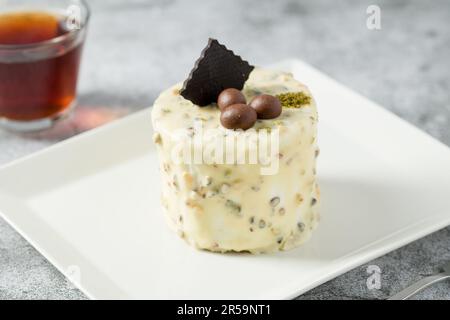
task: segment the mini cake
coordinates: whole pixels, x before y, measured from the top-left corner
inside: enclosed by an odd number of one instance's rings
[[[155,102],[152,111],[152,120],[154,131],[154,141],[158,148],[162,185],[162,203],[169,225],[183,238],[194,247],[220,252],[229,251],[259,253],[290,249],[307,240],[318,223],[319,191],[316,181],[317,133],[317,112],[315,103],[307,87],[295,80],[291,74],[277,71],[251,67],[247,72],[251,73],[242,88],[232,89],[241,91],[243,102],[222,108],[219,103],[210,102],[201,95],[203,107],[185,98],[187,84],[178,84],[162,92]],[[206,158],[204,149],[213,145],[223,149],[224,159],[231,152],[222,141],[227,139],[257,135],[263,131],[271,135],[270,146],[278,152],[270,154],[271,163],[222,163]],[[260,112],[255,97],[262,95],[280,102],[281,107],[279,111]],[[257,110],[255,114],[245,109],[247,119],[240,116],[228,118],[234,109],[248,108]],[[243,154],[247,156],[254,151],[254,145],[244,145]],[[251,126],[232,128],[237,122],[250,121]],[[179,150],[188,150],[191,160],[182,157]],[[214,94],[213,100],[219,98]],[[247,106],[244,101],[251,102]]]

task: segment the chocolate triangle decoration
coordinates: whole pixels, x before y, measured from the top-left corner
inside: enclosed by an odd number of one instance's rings
[[[246,61],[242,60],[240,56],[236,55],[231,51],[214,39],[209,39],[208,44],[203,50],[200,57],[196,62],[194,67],[186,81],[184,82],[183,87],[180,93],[184,98],[189,100],[199,106],[205,106],[217,101],[217,97],[224,89],[231,88],[242,90],[244,84],[248,78],[250,73],[255,68]]]

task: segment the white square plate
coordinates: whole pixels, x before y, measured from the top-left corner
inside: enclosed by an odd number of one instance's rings
[[[320,114],[319,139],[321,150],[318,167],[320,185],[322,189],[322,220],[310,243],[291,251],[268,255],[214,254],[193,249],[168,230],[160,210],[158,165],[151,137],[150,110],[145,110],[111,124],[73,138],[2,168],[0,172],[0,214],[64,274],[71,275],[78,286],[91,298],[105,299],[109,298],[254,299],[291,298],[357,266],[450,224],[450,152],[448,148],[395,116],[300,61],[289,61],[278,66],[293,72],[297,79],[307,84],[317,99]]]

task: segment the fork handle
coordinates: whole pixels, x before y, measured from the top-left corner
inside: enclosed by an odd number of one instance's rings
[[[388,299],[389,300],[405,300],[413,296],[421,291],[426,288],[434,284],[444,280],[450,278],[450,274],[446,273],[440,273],[440,274],[429,276],[424,278],[420,280],[398,293]]]

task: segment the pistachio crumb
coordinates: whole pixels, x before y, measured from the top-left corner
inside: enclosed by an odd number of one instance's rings
[[[179,188],[178,179],[176,175],[173,176],[172,185],[176,188],[174,189],[179,190]]]
[[[300,221],[297,225],[298,228],[300,232],[303,232],[305,229],[305,224],[301,222]]]
[[[303,92],[286,92],[288,93],[283,93],[276,96],[280,101],[282,105],[282,107],[289,108],[300,108],[305,105],[309,104],[311,101],[311,97],[307,95]]]
[[[265,221],[261,219],[259,222],[259,228],[265,228],[266,224],[266,222]]]
[[[241,210],[241,206],[237,203],[233,201],[228,199],[229,200],[226,200],[225,206],[229,208],[233,214],[240,215]]]
[[[277,120],[273,122],[274,124],[275,125],[280,126],[284,125],[284,121],[280,120]]]
[[[278,197],[274,197],[270,200],[270,204],[272,207],[276,207],[280,202],[280,198]]]
[[[153,136],[153,140],[155,144],[162,145],[162,138],[160,134],[161,133],[155,132]]]

